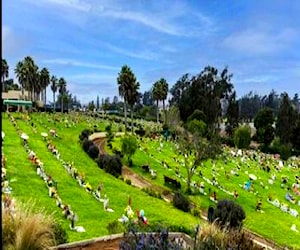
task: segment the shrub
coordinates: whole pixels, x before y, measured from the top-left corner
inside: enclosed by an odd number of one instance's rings
[[[98,157],[99,153],[99,148],[95,145],[94,144],[89,147],[87,152],[89,156],[93,159],[96,159]]]
[[[120,157],[116,155],[99,155],[98,159],[96,161],[99,167],[114,176],[118,178],[122,173],[122,163]]]
[[[243,221],[246,217],[245,213],[242,207],[239,205],[230,200],[228,200],[224,199],[224,200],[219,201],[215,210],[214,211],[214,215],[213,217],[220,226],[230,229],[233,228],[238,228],[238,229],[242,227],[242,223]]]
[[[237,250],[239,249],[258,250],[262,250],[263,248],[257,245],[255,245],[251,238],[247,236],[245,232],[243,231],[235,230],[231,230],[227,236],[227,249]]]
[[[150,188],[144,188],[141,190],[153,197],[157,198],[162,199],[161,193]]]
[[[291,155],[292,145],[290,144],[282,144],[279,149],[280,158],[283,160],[287,160]]]
[[[235,146],[234,141],[232,137],[220,137],[221,139],[221,143],[224,144],[229,145],[227,146],[234,147]]]
[[[197,217],[201,217],[201,211],[199,209],[195,208],[192,210],[192,214]]]
[[[189,212],[190,210],[190,202],[189,198],[180,192],[176,192],[174,195],[173,200],[173,205],[177,208],[185,212]]]
[[[62,227],[61,223],[55,223],[53,226],[53,228],[55,239],[57,245],[67,243],[68,241],[68,236],[66,230]]]
[[[227,235],[225,231],[221,229],[214,223],[211,224],[206,224],[202,225],[201,229],[198,234],[197,239],[198,243],[195,249],[199,250],[214,249],[227,249],[226,246]]]
[[[128,161],[130,161],[132,156],[133,156],[135,152],[138,147],[137,140],[134,136],[126,136],[128,137],[123,137],[121,140],[121,150],[122,154],[127,156]]]
[[[12,249],[21,250],[25,249],[36,250],[49,249],[55,245],[55,237],[53,225],[54,220],[52,216],[47,215],[43,209],[39,211],[34,211],[34,203],[28,203],[26,204],[22,204],[17,208],[15,216],[11,216],[11,212],[7,208],[2,209],[2,245],[4,249]]]
[[[122,224],[116,220],[114,221],[109,223],[106,228],[107,228],[109,234],[114,234],[121,233],[125,232],[125,228],[123,224]]]
[[[126,184],[131,185],[131,180],[130,179],[126,179],[125,182]]]
[[[197,109],[187,118],[187,122],[191,121],[195,119],[199,121],[200,121],[200,120],[205,122],[206,124],[206,116],[203,111],[201,111],[198,109]]]
[[[93,142],[87,139],[84,139],[82,143],[82,147],[85,152],[88,152],[88,150],[93,144]]]
[[[79,140],[81,141],[85,141],[83,140],[88,139],[89,135],[93,134],[92,133],[92,131],[88,129],[84,129],[79,136]]]
[[[250,127],[246,126],[242,126],[238,128],[237,128],[234,133],[234,142],[235,146],[241,149],[247,148],[250,146],[251,140],[251,131]]]
[[[182,240],[176,241],[170,241],[169,239],[168,232],[169,231],[165,230],[158,233],[141,234],[133,233],[129,233],[124,235],[124,239],[120,241],[119,248],[120,250],[137,249],[155,249],[166,250],[170,249],[170,250],[174,249],[179,250],[184,249]]]

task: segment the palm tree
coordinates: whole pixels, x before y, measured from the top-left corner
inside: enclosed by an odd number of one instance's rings
[[[35,92],[38,87],[37,85],[38,85],[39,80],[38,67],[34,62],[34,60],[29,56],[28,56],[24,58],[23,65],[25,70],[27,87],[31,94],[31,101],[33,101]]]
[[[156,81],[153,86],[152,89],[152,97],[155,102],[156,100],[157,108],[157,123],[159,123],[159,110],[158,105],[160,98],[160,85],[159,81]]]
[[[136,102],[139,100],[140,96],[139,92],[138,91],[140,86],[139,82],[135,82],[137,83],[132,84],[128,90],[127,88],[127,102],[130,106],[131,116],[131,131],[133,134],[133,108]]]
[[[163,102],[164,120],[164,124],[166,121],[166,117],[165,102],[166,98],[167,100],[168,89],[168,85],[167,81],[163,78],[159,79],[161,80],[155,82],[153,86],[152,93],[153,99],[156,100],[157,106],[157,122],[159,122],[159,115],[158,102],[161,101]]]
[[[167,99],[168,91],[168,85],[167,81],[163,78],[162,78],[159,80],[160,84],[160,100],[164,101],[163,102],[164,119],[164,123],[166,123],[166,117],[165,100]]]
[[[51,89],[53,93],[53,106],[54,104],[53,108],[53,112],[55,112],[56,108],[55,110],[55,94],[57,91],[58,85],[56,76],[53,75],[51,78]]]
[[[127,128],[127,109],[128,99],[131,92],[129,91],[133,91],[136,87],[138,90],[139,86],[135,86],[137,83],[136,77],[135,76],[131,69],[126,65],[124,65],[118,75],[117,81],[118,85],[119,95],[124,98],[124,114],[125,124],[125,128]]]
[[[66,92],[66,86],[67,84],[64,78],[61,77],[58,82],[59,94],[60,94],[61,102],[61,111],[63,114],[63,102],[64,96]]]
[[[26,74],[23,61],[19,61],[16,66],[15,70],[14,71],[18,79],[19,83],[21,86],[22,95],[22,99],[24,99],[24,90],[26,90]]]
[[[40,72],[40,81],[42,89],[42,101],[43,101],[45,105],[46,103],[46,89],[47,87],[50,83],[50,77],[49,72],[47,68],[43,68]]]
[[[5,78],[8,78],[9,74],[9,67],[6,60],[4,59],[2,59],[2,66],[1,71],[2,87],[2,91],[4,91],[4,84]]]

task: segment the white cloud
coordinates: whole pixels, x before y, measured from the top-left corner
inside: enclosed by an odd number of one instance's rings
[[[80,11],[87,12],[90,10],[92,6],[89,4],[83,1],[79,0],[42,0],[38,1],[32,0],[28,0],[26,1],[36,4],[44,5],[42,4],[48,3],[58,5],[65,8],[72,9]]]
[[[285,49],[289,47],[292,43],[296,41],[298,35],[296,31],[290,28],[288,28],[281,30],[273,30],[271,31],[267,30],[249,29],[231,35],[225,38],[223,42],[223,45],[228,48],[235,51],[244,53],[249,55],[253,55],[272,54],[278,52],[280,52]]]
[[[116,83],[117,81],[117,73],[115,74],[104,74],[90,73],[86,73],[84,74],[74,74],[66,75],[66,77],[69,81],[76,82],[88,82],[92,84],[101,83]]]
[[[104,44],[104,45],[111,50],[117,53],[125,55],[130,57],[142,59],[147,60],[153,60],[157,58],[157,54],[154,53],[150,51],[146,51],[142,52],[136,51],[133,52],[128,50],[129,49],[123,49],[114,45],[107,43]]]
[[[20,39],[17,34],[15,34],[11,28],[9,26],[3,25],[2,28],[2,52],[4,57],[13,56],[18,56],[22,49],[26,48],[28,44],[28,42],[26,38],[23,39],[21,45]]]
[[[46,59],[41,62],[51,64],[65,65],[81,67],[90,68],[100,69],[113,70],[119,70],[120,67],[118,67],[106,65],[91,63],[81,62],[76,60],[70,59],[60,58],[56,58],[58,59]]]

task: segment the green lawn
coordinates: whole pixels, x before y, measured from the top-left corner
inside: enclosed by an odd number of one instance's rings
[[[33,199],[37,202],[39,206],[44,206],[50,212],[55,212],[57,218],[62,220],[64,228],[68,231],[69,241],[74,241],[96,237],[108,234],[106,226],[111,222],[121,217],[127,204],[129,195],[133,201],[132,206],[133,210],[144,209],[146,216],[151,224],[156,221],[162,221],[174,225],[180,225],[190,228],[199,223],[199,219],[189,214],[180,211],[176,209],[171,205],[161,200],[149,196],[145,193],[134,187],[128,185],[122,181],[111,176],[98,168],[97,164],[87,156],[78,143],[78,136],[80,132],[90,124],[88,120],[80,122],[74,127],[66,128],[64,123],[48,121],[49,116],[44,116],[35,115],[33,121],[37,129],[36,135],[31,127],[31,123],[20,119],[16,119],[21,131],[29,135],[29,147],[34,150],[39,158],[44,164],[45,171],[53,177],[58,183],[58,194],[65,203],[70,204],[73,211],[78,215],[79,220],[76,224],[85,227],[86,233],[75,233],[69,230],[69,221],[64,220],[60,209],[56,206],[55,201],[48,196],[48,191],[45,184],[36,174],[35,168],[27,158],[29,158],[16,131],[11,122],[8,120],[7,115],[3,115],[2,119],[3,129],[6,135],[4,143],[4,151],[7,161],[8,177],[16,179],[11,184],[13,191],[13,196],[24,201]],[[46,142],[42,139],[41,132],[49,131],[45,128],[56,128],[58,134],[63,137],[61,139],[55,138],[53,141],[60,153],[63,160],[68,161],[73,161],[76,168],[81,172],[85,174],[87,180],[95,188],[100,182],[104,184],[104,189],[102,195],[106,194],[110,199],[110,207],[116,211],[113,213],[104,212],[103,204],[99,202],[88,193],[71,177],[67,173],[60,162],[48,150],[46,146]],[[94,123],[99,125],[103,130],[108,123],[102,123],[96,120]],[[21,117],[20,114],[12,114],[17,117]],[[41,123],[37,120],[40,119]]]

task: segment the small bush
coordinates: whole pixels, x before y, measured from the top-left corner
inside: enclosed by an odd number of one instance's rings
[[[144,188],[141,190],[153,197],[157,198],[162,199],[161,193],[150,188]]]
[[[214,211],[214,215],[213,217],[220,226],[224,227],[229,229],[236,228],[240,229],[242,227],[242,223],[243,221],[246,217],[245,213],[242,207],[239,205],[230,200],[224,200],[226,199],[219,201],[215,210]]]
[[[109,234],[116,234],[125,232],[125,228],[123,224],[122,224],[116,220],[114,221],[109,223],[106,228],[107,228]]]
[[[93,134],[92,133],[92,131],[88,129],[84,129],[79,136],[79,140],[81,141],[85,141],[83,140],[88,139],[89,135]]]
[[[173,199],[173,205],[177,208],[185,212],[189,212],[190,210],[190,202],[189,198],[180,192],[176,192]]]
[[[93,142],[87,139],[84,139],[82,143],[82,147],[85,152],[88,152],[88,150],[93,144]]]
[[[67,233],[65,229],[63,229],[62,225],[59,223],[55,223],[53,226],[53,228],[55,239],[57,245],[67,243],[68,241],[68,237]]]
[[[89,156],[93,159],[96,159],[98,157],[99,153],[99,148],[95,145],[94,144],[89,147],[87,152]]]
[[[120,250],[135,249],[149,249],[172,250],[174,249],[179,250],[184,249],[182,240],[179,240],[179,242],[169,240],[168,233],[167,229],[158,233],[140,234],[133,233],[129,233],[124,235],[124,239],[120,241],[119,248]]]
[[[118,178],[122,173],[122,163],[120,157],[116,155],[99,155],[99,156],[96,161],[99,167],[114,176]]]
[[[237,128],[234,133],[234,142],[235,146],[239,148],[240,149],[244,149],[249,148],[251,141],[251,131],[250,127],[246,126],[242,126],[238,128]]]
[[[132,184],[130,179],[126,179],[125,182],[126,184],[131,185]]]
[[[195,208],[192,210],[192,214],[197,217],[201,217],[201,211],[199,209]]]

